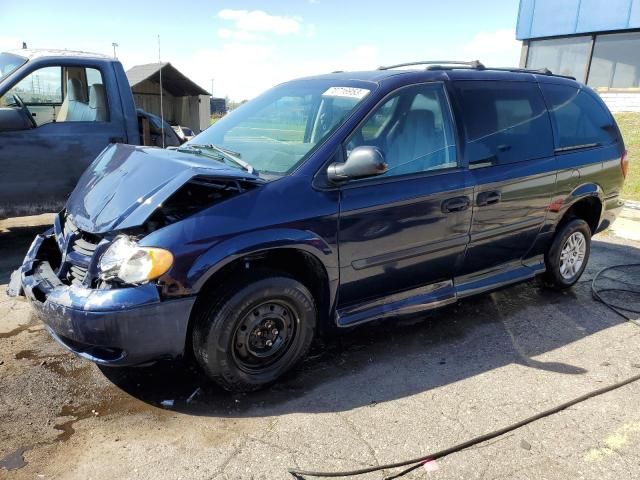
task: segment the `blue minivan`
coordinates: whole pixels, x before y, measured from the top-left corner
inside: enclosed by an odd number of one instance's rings
[[[132,365],[192,355],[211,378],[228,390],[251,391],[276,380],[304,356],[317,332],[328,326],[345,327],[440,307],[465,297],[543,275],[550,287],[569,288],[580,278],[589,259],[591,236],[608,227],[623,204],[619,196],[627,167],[623,139],[611,114],[594,91],[570,78],[543,71],[486,68],[479,62],[423,62],[363,72],[340,72],[283,83],[249,102],[173,151],[116,144],[105,149],[84,174],[51,229],[35,238],[21,268],[13,274],[9,292],[26,296],[40,314],[51,335],[66,348],[103,366]]]

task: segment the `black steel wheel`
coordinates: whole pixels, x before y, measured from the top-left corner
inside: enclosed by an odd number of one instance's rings
[[[253,391],[271,383],[289,370],[305,355],[314,337],[317,314],[313,297],[307,288],[295,279],[278,274],[260,273],[247,280],[238,279],[226,292],[207,300],[200,301],[193,331],[193,348],[196,359],[205,372],[225,389],[232,391]]]

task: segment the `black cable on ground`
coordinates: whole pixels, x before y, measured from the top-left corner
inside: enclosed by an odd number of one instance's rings
[[[633,264],[619,265],[607,267],[600,270],[594,277],[592,284],[592,296],[598,301],[602,303],[617,314],[635,325],[640,327],[640,323],[636,320],[630,317],[626,312],[640,314],[640,309],[633,308],[628,305],[620,305],[604,298],[602,294],[606,292],[632,293],[640,296],[640,283],[635,283],[609,277],[603,277],[612,282],[617,282],[625,285],[625,288],[605,288],[599,289],[596,284],[604,273],[613,270],[627,268],[640,268],[640,264]],[[634,288],[627,288],[626,287],[636,287]],[[638,277],[640,281],[640,273]]]
[[[593,391],[503,428],[474,438],[440,451],[409,460],[347,471],[326,472],[295,469],[290,469],[289,473],[295,478],[300,479],[306,476],[315,477],[331,478],[355,476],[378,471],[409,466],[404,470],[387,478],[387,480],[399,478],[418,468],[427,462],[441,458],[495,438],[541,419],[557,413],[587,400],[620,388],[634,382],[640,380],[640,374],[622,381]],[[629,282],[618,278],[605,277],[606,279],[623,284],[625,288],[612,288],[598,289],[596,285],[602,274],[615,269],[640,267],[640,264],[630,264],[603,268],[597,273],[592,282],[592,293],[593,297],[627,320],[640,327],[640,323],[623,312],[640,313],[640,311],[627,305],[623,306],[603,298],[601,294],[607,292],[632,293],[640,295],[640,283]]]
[[[402,467],[412,466],[398,474],[387,478],[387,480],[394,479],[406,474],[427,462],[441,458],[495,438],[541,419],[557,413],[594,397],[613,391],[636,381],[640,380],[640,374],[617,383],[595,390],[508,426],[479,436],[443,450],[409,460],[347,471],[315,471],[295,469],[289,469],[289,473],[295,478],[300,479],[306,476],[330,478],[356,476],[372,472]]]

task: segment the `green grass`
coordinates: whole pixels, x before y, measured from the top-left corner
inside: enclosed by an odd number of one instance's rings
[[[614,115],[624,138],[626,148],[628,151],[629,169],[622,193],[622,198],[630,200],[640,201],[640,113],[618,113]]]

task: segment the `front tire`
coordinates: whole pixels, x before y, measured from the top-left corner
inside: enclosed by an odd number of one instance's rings
[[[553,242],[545,257],[546,267],[546,278],[549,284],[555,289],[562,290],[569,288],[577,282],[583,273],[589,260],[591,243],[591,231],[589,226],[584,220],[575,218],[562,225],[557,232]]]
[[[315,334],[317,314],[313,297],[307,288],[295,279],[283,275],[262,273],[247,281],[237,282],[223,294],[200,305],[193,331],[193,348],[195,357],[206,374],[225,389],[231,391],[253,391],[272,383],[293,367],[307,352]]]

